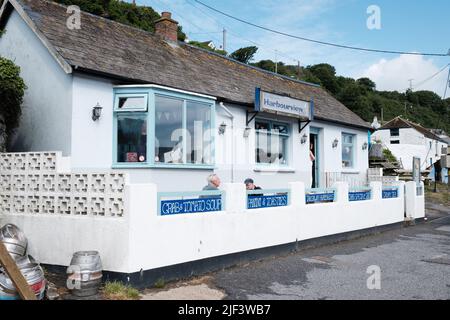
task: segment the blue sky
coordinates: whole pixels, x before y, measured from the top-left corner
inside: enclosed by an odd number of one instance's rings
[[[450,1],[446,0],[420,1],[414,0],[277,0],[258,1],[254,0],[201,0],[209,5],[243,19],[284,32],[323,41],[355,46],[399,51],[445,53],[450,49],[448,14],[450,10]],[[418,56],[406,56],[360,52],[323,46],[289,38],[260,30],[225,17],[197,4],[194,0],[137,0],[138,4],[151,5],[156,11],[171,11],[175,19],[179,21],[191,40],[212,40],[218,45],[222,45],[222,36],[220,32],[224,26],[228,30],[227,51],[232,51],[241,47],[257,44],[260,49],[256,59],[277,59],[290,64],[296,64],[298,59],[303,66],[324,62],[334,65],[340,75],[355,77],[368,76],[376,82],[379,89],[404,91],[409,85],[408,79],[414,79],[413,85],[418,83],[434,74],[450,62],[450,56],[441,58]],[[381,11],[381,30],[369,30],[366,23],[369,16],[366,9],[371,5],[377,5]],[[440,74],[417,89],[433,90],[442,96],[445,86],[447,74],[445,71]]]

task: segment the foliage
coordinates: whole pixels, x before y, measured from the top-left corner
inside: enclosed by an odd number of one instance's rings
[[[161,289],[165,287],[166,283],[164,279],[165,278],[159,278],[155,283],[155,285],[154,283],[155,288]]]
[[[0,114],[3,115],[6,122],[6,129],[8,135],[9,133],[18,126],[21,113],[21,107],[26,86],[23,80],[20,76],[20,67],[16,66],[13,62],[0,56],[0,99],[1,103]]]
[[[140,296],[139,291],[136,289],[125,285],[120,282],[107,282],[104,287],[103,289],[103,293],[106,299],[113,300],[138,300]]]
[[[247,47],[241,48],[231,53],[229,57],[233,59],[246,64],[253,60],[254,57],[258,50],[258,48],[254,46],[249,46],[251,47]]]
[[[383,155],[385,159],[386,160],[391,163],[398,163],[398,161],[397,159],[389,149],[385,148],[384,150],[383,148]]]
[[[194,41],[190,41],[189,44],[203,49],[208,51],[217,53],[218,54],[226,56],[227,54],[227,52],[223,50],[220,50],[214,49],[209,46],[204,42]]]
[[[66,5],[75,5],[79,6],[81,10],[96,15],[141,29],[150,32],[154,32],[155,30],[154,24],[156,20],[160,19],[161,16],[149,6],[143,6],[134,4],[119,0],[54,0],[57,2]],[[187,38],[183,31],[181,26],[178,27],[178,40],[183,41]]]

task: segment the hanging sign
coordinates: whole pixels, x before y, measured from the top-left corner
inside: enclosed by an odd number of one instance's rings
[[[313,101],[305,101],[296,99],[286,96],[279,95],[263,91],[259,88],[256,88],[255,101],[255,111],[260,112],[267,112],[272,113],[303,119],[313,120],[314,110]]]

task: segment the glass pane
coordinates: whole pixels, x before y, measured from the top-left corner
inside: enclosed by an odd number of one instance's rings
[[[155,106],[156,111],[155,128],[155,134],[156,138],[155,145],[155,163],[184,163],[183,144],[183,101],[181,100],[157,96],[156,95]]]
[[[256,162],[259,163],[263,163],[270,164],[271,162],[270,146],[269,143],[270,137],[267,133],[263,133],[257,132],[256,137]]]
[[[353,142],[353,137],[352,135],[344,134],[343,136],[343,140],[344,144],[352,144]]]
[[[255,129],[258,130],[263,130],[268,131],[270,129],[270,125],[268,123],[257,121],[255,125]]]
[[[146,106],[145,104],[146,100],[144,96],[139,96],[141,97],[119,97],[118,105],[118,109],[133,109],[146,110]]]
[[[117,135],[118,139],[117,152],[117,159],[118,163],[141,162],[147,162],[147,123],[147,114],[137,115],[122,115],[118,115]]]
[[[353,166],[353,146],[343,146],[342,155],[342,160],[343,166],[344,168],[348,168]]]
[[[211,153],[212,146],[211,135],[211,109],[210,105],[192,102],[187,102],[187,143],[186,147],[187,153],[187,162],[194,164],[212,164]]]
[[[287,137],[272,136],[271,143],[271,156],[272,162],[270,163],[281,165],[286,165],[287,163]]]
[[[284,134],[289,134],[287,125],[278,124],[274,124],[273,127],[273,131],[277,133]]]

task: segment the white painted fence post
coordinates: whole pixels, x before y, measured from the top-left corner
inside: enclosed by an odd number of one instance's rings
[[[425,217],[425,212],[424,185],[422,182],[421,185],[423,191],[423,195],[417,195],[417,186],[415,182],[411,181],[406,183],[405,194],[405,205],[406,217],[410,219],[419,219]]]
[[[382,182],[376,181],[370,183],[370,186],[372,190],[372,200],[374,200],[378,201],[382,200]]]
[[[348,203],[349,201],[349,187],[347,182],[337,182],[332,186],[337,189],[336,202],[343,203]]]
[[[247,209],[247,199],[246,188],[243,183],[226,183],[225,186],[225,204],[227,213],[238,213],[242,212]]]
[[[291,182],[289,184],[291,192],[290,193],[290,205],[294,207],[302,207],[306,206],[305,190],[305,186],[303,182]]]

